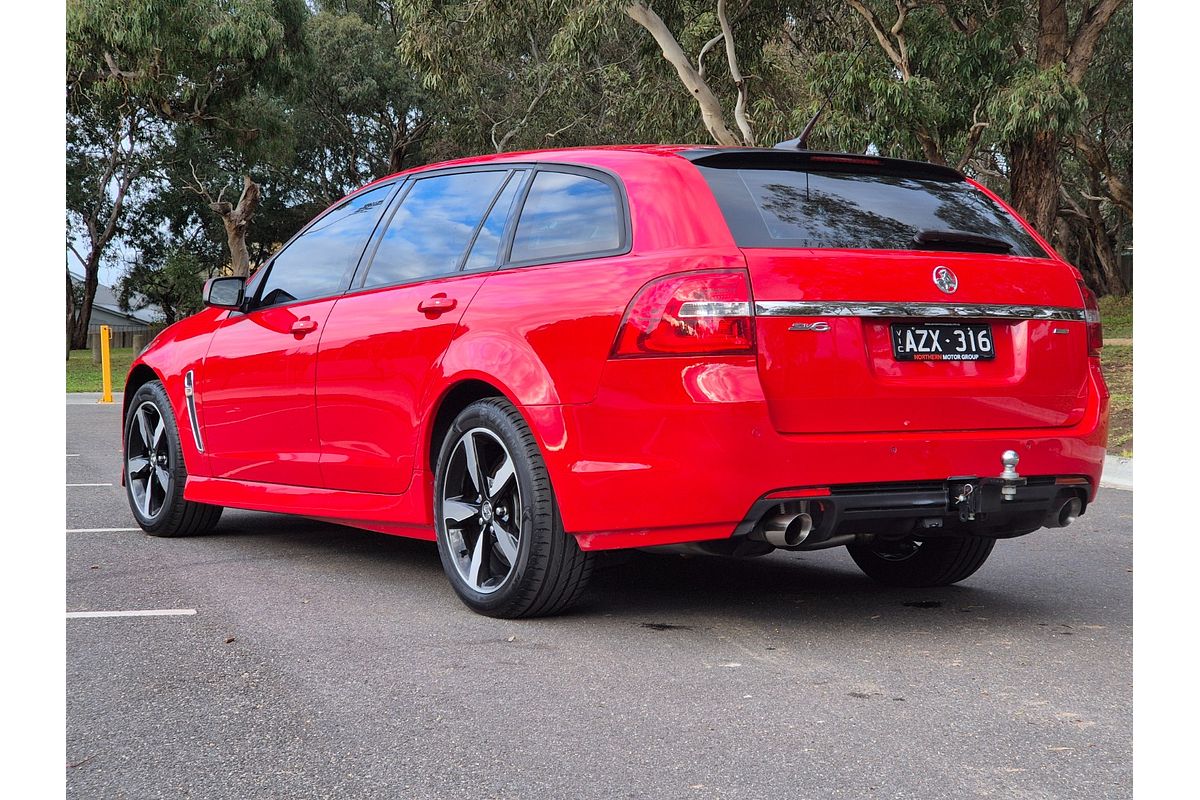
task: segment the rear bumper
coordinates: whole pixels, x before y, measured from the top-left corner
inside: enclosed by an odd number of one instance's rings
[[[970,535],[1005,539],[1028,533],[1047,525],[1062,526],[1056,521],[1071,500],[1078,501],[1073,517],[1085,511],[1092,490],[1085,477],[1022,477],[1007,497],[1001,490],[1003,481],[990,476],[964,476],[940,482],[838,486],[803,497],[766,496],[755,503],[732,535],[760,538],[767,518],[802,511],[813,519],[811,531],[804,540],[804,547],[819,547],[824,543],[854,534],[871,533],[886,535]]]
[[[615,549],[727,538],[742,530],[756,505],[773,493],[804,487],[835,488],[866,484],[939,484],[958,476],[996,476],[1001,472],[1000,453],[1011,448],[1020,454],[1019,473],[1029,478],[1078,478],[1086,481],[1088,502],[1094,499],[1102,470],[1107,433],[1108,395],[1097,365],[1092,365],[1086,412],[1077,424],[1067,428],[943,432],[788,435],[777,433],[771,421],[753,358],[728,357],[702,362],[689,359],[651,359],[608,362],[595,402],[580,405],[528,406],[523,409],[543,447],[566,530],[576,535],[583,549]]]

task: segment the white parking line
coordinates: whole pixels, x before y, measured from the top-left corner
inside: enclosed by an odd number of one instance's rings
[[[65,455],[67,456],[65,457],[70,458],[79,457],[80,454],[71,454],[69,453]]]
[[[161,609],[159,610],[139,610],[105,611],[66,612],[66,618],[126,617],[135,616],[159,616],[182,615],[196,615],[196,609]]]
[[[76,487],[74,488],[83,487],[110,487],[114,485],[111,483],[69,483],[65,486],[69,488]]]
[[[119,532],[136,532],[142,530],[139,528],[92,528],[88,529],[66,529],[65,533],[96,533]]]

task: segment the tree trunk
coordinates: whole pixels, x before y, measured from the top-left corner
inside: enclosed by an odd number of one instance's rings
[[[231,256],[232,275],[246,277],[250,274],[250,259],[246,239],[247,230],[261,199],[261,188],[247,174],[244,178],[244,189],[236,207],[226,201],[218,201],[210,204],[210,208],[221,216],[227,237],[227,241]]]
[[[1057,215],[1061,178],[1058,137],[1052,132],[1042,129],[1012,143],[1010,173],[1012,202],[1017,211],[1045,237],[1052,236]],[[1062,0],[1039,0],[1036,64],[1039,70],[1051,69],[1062,64],[1068,53],[1068,24],[1066,3]]]
[[[697,69],[693,66],[670,30],[659,16],[641,0],[636,0],[624,8],[625,14],[651,34],[662,51],[664,57],[675,69],[681,81],[695,99],[701,113],[703,123],[715,142],[720,145],[735,146],[745,144],[728,127],[719,99]]]
[[[88,345],[88,333],[93,306],[98,284],[98,276],[99,254],[93,249],[88,255],[87,260],[84,265],[85,269],[84,290],[81,304],[75,316],[74,327],[71,340],[71,349],[86,349]]]
[[[66,324],[65,335],[66,357],[69,360],[73,336],[74,317],[75,313],[73,283],[68,269],[66,276]]]
[[[1058,199],[1061,176],[1058,141],[1052,132],[1039,132],[1027,139],[1013,142],[1011,147],[1010,182],[1012,201],[1015,208],[1039,233],[1048,238],[1053,235],[1058,208]]]

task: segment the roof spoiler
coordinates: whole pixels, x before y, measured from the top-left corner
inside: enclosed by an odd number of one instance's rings
[[[855,172],[892,175],[955,182],[965,180],[965,176],[951,167],[924,162],[890,158],[861,154],[822,152],[768,148],[698,148],[677,153],[698,166],[731,169],[791,169],[817,171]]]

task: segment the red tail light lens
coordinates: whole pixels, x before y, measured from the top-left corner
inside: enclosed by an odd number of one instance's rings
[[[671,275],[653,281],[642,288],[626,310],[613,350],[613,357],[623,357],[710,354],[738,354],[754,352],[754,329],[748,275],[741,270],[712,270]]]
[[[1099,357],[1103,346],[1103,334],[1098,300],[1093,292],[1087,287],[1083,281],[1079,281],[1078,284],[1083,297],[1089,356],[1094,357]]]

